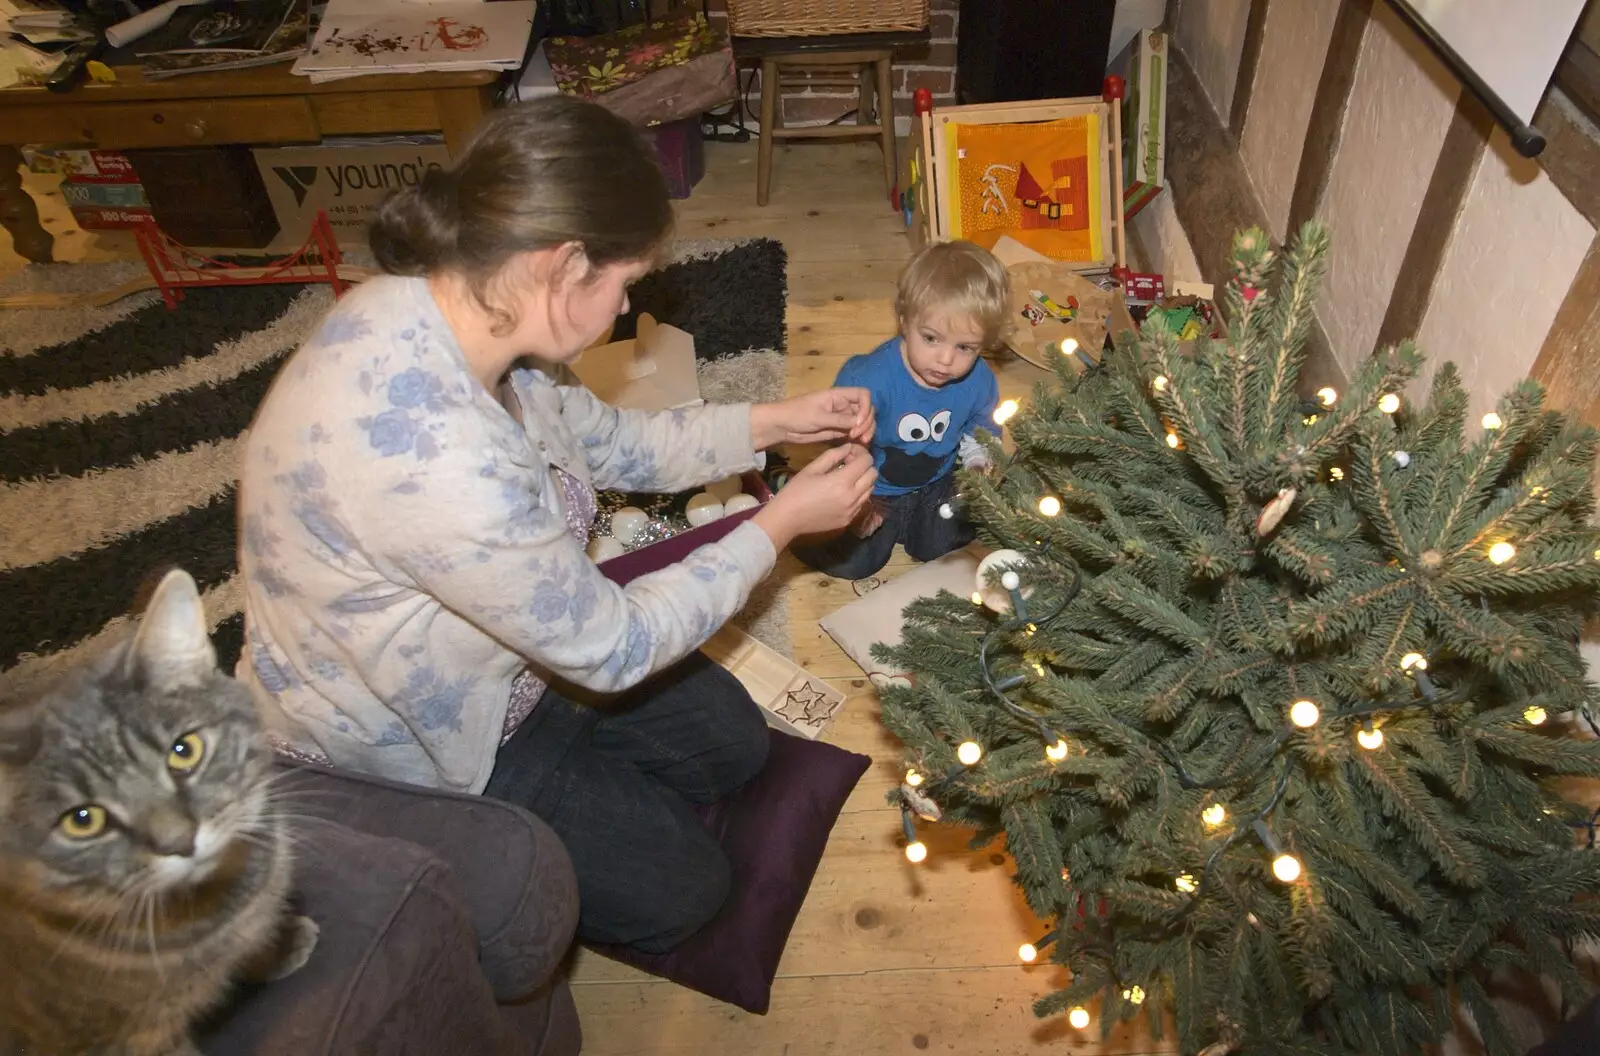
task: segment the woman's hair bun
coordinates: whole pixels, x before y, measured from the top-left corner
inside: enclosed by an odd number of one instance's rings
[[[450,171],[435,167],[427,170],[418,184],[393,193],[382,204],[370,231],[370,243],[378,264],[387,273],[401,275],[423,275],[454,259],[460,230],[456,180]]]

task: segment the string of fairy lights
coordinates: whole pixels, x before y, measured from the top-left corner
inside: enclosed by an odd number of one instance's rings
[[[1304,862],[1287,847],[1270,825],[1270,816],[1287,791],[1294,764],[1282,751],[1296,736],[1326,723],[1348,724],[1363,751],[1379,751],[1384,745],[1383,721],[1402,711],[1458,702],[1456,697],[1433,682],[1425,655],[1408,651],[1397,665],[1417,694],[1409,699],[1375,701],[1365,706],[1328,711],[1306,696],[1288,703],[1283,726],[1243,763],[1209,779],[1197,777],[1185,764],[1180,752],[1160,737],[1117,717],[1117,722],[1145,740],[1172,768],[1181,787],[1191,791],[1254,788],[1281,757],[1278,775],[1263,805],[1241,818],[1211,852],[1197,874],[1185,871],[1172,879],[1174,889],[1189,898],[1164,926],[1174,927],[1201,905],[1214,869],[1228,851],[1251,835],[1261,845],[1275,880],[1289,886],[1308,879]],[[1037,558],[1062,562],[1066,569],[1060,602],[1044,616],[1029,615],[1030,590],[1022,577],[1038,566],[1017,550],[994,551],[980,564],[972,601],[1002,616],[979,642],[979,665],[984,693],[1041,738],[1047,764],[1060,763],[1070,755],[1070,742],[1044,716],[1013,701],[1007,694],[1031,681],[1023,672],[998,679],[991,667],[991,647],[1001,640],[1030,637],[1065,614],[1079,594],[1083,576],[1076,562],[1041,543]],[[957,764],[936,777],[908,767],[900,792],[905,857],[914,864],[927,860],[928,848],[917,836],[916,819],[936,822],[943,816],[934,794],[959,782],[986,757],[982,744],[969,738],[956,745]],[[1199,816],[1205,831],[1220,833],[1231,816],[1222,796],[1204,805]],[[1300,409],[1307,426],[1339,401],[1338,391],[1326,386]],[[1516,547],[1509,539],[1495,539],[1484,552],[1491,564],[1502,566],[1516,558]],[[1019,960],[1031,964],[1059,935],[1053,930],[1018,949]],[[1039,498],[1035,508],[1044,519],[1062,514],[1061,498],[1047,494]],[[1015,399],[1001,402],[992,417],[1002,428],[1022,409]],[[1380,413],[1393,416],[1402,408],[1399,394],[1382,393],[1374,404]],[[1081,1005],[1068,1009],[1068,1024],[1081,1031],[1092,1021],[1089,1011]],[[1545,724],[1547,711],[1534,703],[1521,716],[1531,727]],[[1589,846],[1595,846],[1600,809],[1575,827],[1587,829]],[[1122,987],[1123,999],[1138,1006],[1146,992],[1136,984]],[[1485,432],[1501,429],[1505,422],[1492,410],[1480,419]],[[1398,449],[1391,456],[1400,469],[1411,466],[1410,453]],[[1167,391],[1170,379],[1158,374],[1150,383],[1155,394]],[[1047,675],[1044,665],[1024,654],[1024,663],[1041,678]],[[1166,444],[1181,451],[1183,439],[1169,427]],[[1087,358],[1079,383],[1103,366]],[[938,510],[941,517],[954,517],[954,508],[947,503]],[[1020,452],[1013,451],[1000,476],[1019,460]],[[1342,481],[1343,471],[1334,465],[1328,479]],[[1062,868],[1062,882],[1070,882],[1069,870]],[[1584,715],[1599,736],[1600,725]]]

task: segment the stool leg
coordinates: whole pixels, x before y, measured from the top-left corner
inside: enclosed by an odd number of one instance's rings
[[[759,206],[766,206],[769,196],[774,140],[773,132],[776,126],[779,88],[779,71],[777,63],[770,59],[763,59],[761,69],[762,86],[760,119],[761,123],[758,152],[758,177],[757,200]]]
[[[877,61],[877,98],[878,120],[882,129],[881,134],[888,194],[893,200],[897,181],[896,144],[893,87],[892,89],[892,59],[887,55]]]
[[[871,116],[873,109],[874,81],[875,77],[874,64],[868,63],[861,65],[858,71],[859,88],[858,97],[857,119],[856,123],[861,126],[867,126],[872,124]]]

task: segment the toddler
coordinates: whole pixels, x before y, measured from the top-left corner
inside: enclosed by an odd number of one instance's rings
[[[868,389],[876,412],[876,433],[871,444],[878,474],[872,503],[851,530],[820,545],[796,548],[795,553],[810,567],[836,577],[855,580],[868,577],[884,566],[897,542],[903,544],[913,560],[928,561],[970,543],[974,532],[958,512],[948,520],[938,513],[942,505],[953,500],[956,463],[979,465],[984,453],[971,434],[981,426],[990,426],[999,395],[995,375],[979,354],[999,344],[1010,303],[1005,267],[989,252],[967,241],[931,244],[911,260],[900,279],[895,307],[900,333],[868,354],[852,357],[839,372],[835,385]]]

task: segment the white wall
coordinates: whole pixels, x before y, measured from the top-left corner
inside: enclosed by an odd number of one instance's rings
[[[1222,116],[1223,124],[1227,123],[1242,55],[1245,30],[1251,5],[1249,0],[1186,0],[1179,10],[1175,36],[1178,44],[1191,63],[1213,108]],[[1279,2],[1303,2],[1303,0],[1279,0]]]
[[[1263,36],[1263,50],[1252,92],[1249,117],[1241,139],[1241,156],[1264,208],[1273,237],[1286,238],[1289,209],[1303,151],[1306,131],[1341,0],[1280,0],[1269,5]]]
[[[1348,376],[1373,352],[1375,341],[1460,91],[1459,84],[1385,3],[1376,4],[1362,45],[1337,155],[1326,192],[1317,212],[1330,226],[1333,243],[1319,316],[1339,364]]]
[[[1505,134],[1497,128],[1474,176],[1447,250],[1417,342],[1430,357],[1427,378],[1438,361],[1455,360],[1471,398],[1469,428],[1512,386],[1529,375],[1547,333],[1597,232],[1534,162],[1516,155]],[[1425,393],[1425,382],[1418,380],[1418,395]]]

